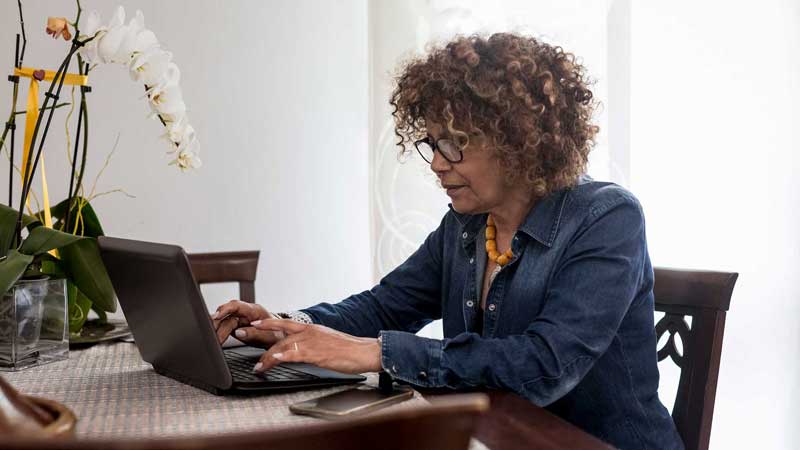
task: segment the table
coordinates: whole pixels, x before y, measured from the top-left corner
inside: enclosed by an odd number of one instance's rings
[[[141,359],[135,345],[127,343],[112,343],[71,352],[69,360],[15,372],[2,372],[3,377],[25,394],[49,398],[65,404],[79,417],[76,435],[85,438],[174,436],[230,433],[275,427],[296,426],[316,422],[320,419],[290,414],[288,408],[290,404],[348,388],[344,386],[305,391],[257,396],[226,396],[222,402],[219,397],[155,373],[150,365]],[[511,393],[490,392],[491,410],[480,419],[476,437],[480,442],[473,440],[471,449],[484,449],[483,441],[492,449],[610,449],[605,444],[552,414]],[[418,407],[437,397],[417,392],[411,400],[392,406],[386,410]],[[368,383],[376,383],[377,376],[368,376]]]
[[[515,450],[520,449],[553,450],[566,449],[597,450],[610,450],[612,447],[568,422],[542,408],[535,405],[513,393],[496,391],[488,393],[490,397],[490,411],[479,419],[478,429],[474,437],[491,449]]]

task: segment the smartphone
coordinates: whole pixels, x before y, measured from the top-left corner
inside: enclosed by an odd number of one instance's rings
[[[366,413],[413,398],[413,389],[406,387],[397,387],[389,391],[383,391],[374,387],[363,386],[290,405],[290,411],[296,414],[307,415],[323,418],[332,419],[349,417]]]

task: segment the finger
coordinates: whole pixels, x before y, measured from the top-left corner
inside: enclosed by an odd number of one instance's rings
[[[218,339],[219,343],[221,344],[226,340],[233,330],[237,328],[238,324],[238,320],[235,318],[229,317],[223,320],[222,320],[220,325],[216,332]]]
[[[255,365],[253,370],[256,372],[265,372],[282,363],[289,362],[307,362],[305,357],[301,350],[296,350],[292,348],[275,353],[267,352],[260,358],[259,362]]]
[[[223,319],[227,316],[237,313],[241,310],[246,303],[239,300],[231,300],[217,307],[216,312],[211,315],[212,320],[219,320]]]
[[[219,328],[221,321],[228,317],[237,317],[239,321],[239,326],[244,326],[249,325],[250,321],[276,317],[261,306],[256,304],[248,303],[237,300],[232,300],[220,306],[211,316],[215,329]]]
[[[268,347],[285,338],[285,334],[281,331],[265,331],[259,330],[253,327],[239,327],[234,331],[234,336],[241,341],[249,344],[260,345],[266,347]]]
[[[264,319],[251,322],[250,325],[261,330],[282,331],[289,335],[299,333],[306,330],[311,325],[284,319]]]
[[[290,336],[278,342],[271,347],[260,357],[259,362],[254,366],[254,371],[259,372],[263,372],[268,370],[282,362],[281,358],[288,352],[298,352],[300,349],[298,335]],[[273,357],[277,354],[278,358]]]

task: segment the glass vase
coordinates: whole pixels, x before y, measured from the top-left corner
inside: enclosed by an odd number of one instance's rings
[[[69,339],[67,311],[67,300],[66,279],[37,279],[35,280],[20,280],[0,298],[0,371],[14,371],[51,362],[68,359]]]

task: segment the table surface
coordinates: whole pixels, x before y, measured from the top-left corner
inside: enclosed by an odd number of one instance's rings
[[[100,344],[85,350],[72,351],[68,360],[15,372],[1,372],[3,376],[22,393],[56,400],[68,406],[79,418],[76,433],[80,438],[145,437],[232,433],[272,427],[291,427],[316,422],[320,419],[290,414],[288,408],[290,404],[349,388],[345,386],[278,394],[251,396],[228,396],[221,398],[155,373],[150,365],[142,360],[135,346],[127,343]],[[554,415],[512,393],[490,392],[491,410],[480,418],[475,437],[481,442],[472,441],[471,449],[482,449],[484,442],[490,449],[610,449],[604,443]],[[417,407],[428,403],[426,399],[438,396],[416,393],[411,400],[389,407],[386,411]],[[375,375],[369,377],[368,383],[376,383]]]

